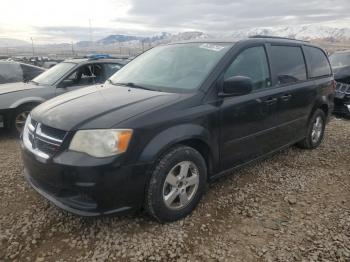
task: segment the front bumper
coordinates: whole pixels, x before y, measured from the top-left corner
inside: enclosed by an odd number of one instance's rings
[[[85,216],[91,216],[106,215],[114,213],[124,213],[140,209],[142,206],[144,199],[145,186],[148,179],[147,174],[148,164],[123,166],[119,165],[114,159],[96,159],[83,154],[72,152],[64,152],[52,159],[41,159],[28,150],[22,144],[22,152],[25,170],[24,169],[25,176],[31,186],[40,194],[59,207],[74,214]]]
[[[0,128],[1,128],[5,127],[5,123],[4,116],[2,115],[0,115]]]
[[[334,103],[334,109],[333,113],[336,114],[341,115],[350,116],[350,101],[347,101],[343,99],[339,99],[335,98]]]
[[[8,127],[7,126],[7,122],[9,118],[11,111],[10,109],[1,109],[0,112],[0,128]]]

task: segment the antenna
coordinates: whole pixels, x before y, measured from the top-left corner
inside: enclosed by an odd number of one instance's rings
[[[32,37],[29,39],[31,39],[32,45],[32,54],[34,58],[34,42]]]

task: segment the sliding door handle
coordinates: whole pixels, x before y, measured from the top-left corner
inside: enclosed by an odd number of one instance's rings
[[[264,104],[271,105],[276,104],[278,100],[277,98],[269,98],[263,102],[266,103]]]
[[[282,101],[286,101],[285,102],[290,100],[292,96],[291,94],[286,94],[280,97]]]

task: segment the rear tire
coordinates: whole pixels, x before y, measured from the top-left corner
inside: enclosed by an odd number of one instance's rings
[[[25,123],[26,119],[30,112],[36,105],[31,104],[27,104],[17,108],[11,116],[9,125],[11,132],[12,132],[17,135],[20,135],[23,130]]]
[[[170,222],[175,221],[184,217],[191,213],[197,205],[201,198],[205,189],[207,173],[206,163],[202,155],[197,151],[190,147],[181,145],[169,150],[156,164],[152,173],[148,187],[146,191],[146,195],[145,208],[150,215],[160,222]]]
[[[326,122],[326,116],[323,110],[319,109],[316,109],[309,121],[307,129],[306,137],[301,141],[297,143],[297,146],[304,149],[314,149],[318,147],[322,142],[324,134]]]

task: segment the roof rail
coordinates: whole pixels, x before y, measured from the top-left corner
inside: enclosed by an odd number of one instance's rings
[[[249,36],[249,38],[268,38],[275,39],[290,40],[304,42],[308,42],[310,41],[301,40],[292,38],[282,37],[275,36],[263,35],[252,35],[254,36]]]

